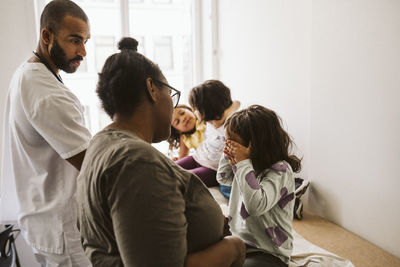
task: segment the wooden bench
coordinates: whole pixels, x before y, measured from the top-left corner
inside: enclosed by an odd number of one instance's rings
[[[360,237],[341,227],[307,211],[304,211],[302,220],[293,220],[293,229],[305,239],[314,244],[324,249],[341,257],[349,260],[357,267],[400,267],[400,259],[394,256]],[[221,206],[224,213],[227,213],[227,208],[228,202],[219,191],[218,187],[209,188],[212,195]]]
[[[302,220],[293,220],[293,227],[296,232],[312,243],[320,247],[341,257],[348,259],[357,267],[400,267],[400,259],[394,256],[360,237],[341,227],[307,211],[304,211]]]

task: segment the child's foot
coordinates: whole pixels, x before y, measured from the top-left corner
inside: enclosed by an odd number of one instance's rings
[[[303,204],[300,198],[296,198],[295,200],[294,213],[294,218],[299,219],[297,220],[301,220],[303,216]]]
[[[296,198],[300,198],[306,191],[310,184],[311,183],[307,180],[300,178],[295,178],[295,194]]]

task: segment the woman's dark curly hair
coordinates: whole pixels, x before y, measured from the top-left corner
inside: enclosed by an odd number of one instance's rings
[[[101,101],[103,109],[111,118],[117,113],[126,116],[130,116],[138,105],[142,100],[145,94],[146,88],[146,79],[150,77],[157,80],[161,79],[163,75],[159,67],[150,60],[141,54],[137,52],[138,43],[134,38],[125,37],[119,42],[118,47],[121,51],[112,55],[107,59],[99,76],[96,92]]]
[[[275,112],[260,105],[253,105],[245,109],[237,112],[227,119],[225,126],[228,136],[232,133],[236,134],[242,139],[243,145],[247,147],[251,144],[250,153],[250,158],[257,174],[261,173],[264,169],[271,168],[272,165],[279,161],[285,160],[291,167],[294,172],[299,172],[301,169],[301,159],[300,159],[294,155],[289,155],[289,151],[293,146],[294,144],[287,132],[281,127],[281,119]]]
[[[180,132],[171,125],[171,133],[167,141],[169,144],[169,150],[171,150],[179,148],[180,138],[182,134],[186,134],[188,135],[192,134],[196,131],[196,127],[194,127],[191,131],[183,133]],[[192,108],[186,105],[182,104],[181,104],[176,107],[176,108],[180,108],[190,110],[188,111],[194,112]]]
[[[222,118],[224,111],[232,105],[232,101],[231,96],[230,89],[226,86],[219,80],[208,80],[203,83],[195,87],[190,91],[189,98],[189,104],[196,110],[200,113],[202,120],[206,122],[214,120],[218,120]]]

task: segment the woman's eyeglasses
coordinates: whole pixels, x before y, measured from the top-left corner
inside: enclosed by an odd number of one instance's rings
[[[154,81],[161,84],[162,85],[167,87],[171,89],[171,98],[173,103],[173,107],[176,108],[179,102],[180,97],[181,93],[181,92],[168,84],[158,80],[154,79]]]

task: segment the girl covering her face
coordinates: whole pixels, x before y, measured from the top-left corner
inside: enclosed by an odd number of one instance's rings
[[[224,150],[219,165],[217,176],[218,182],[232,187],[229,205],[229,223],[232,234],[241,238],[247,245],[247,254],[244,266],[288,266],[293,244],[292,226],[295,184],[293,172],[299,172],[301,168],[301,160],[295,156],[288,154],[292,144],[290,137],[282,127],[280,119],[274,111],[258,105],[253,105],[246,109],[233,114],[225,123],[226,131],[226,140]]]

